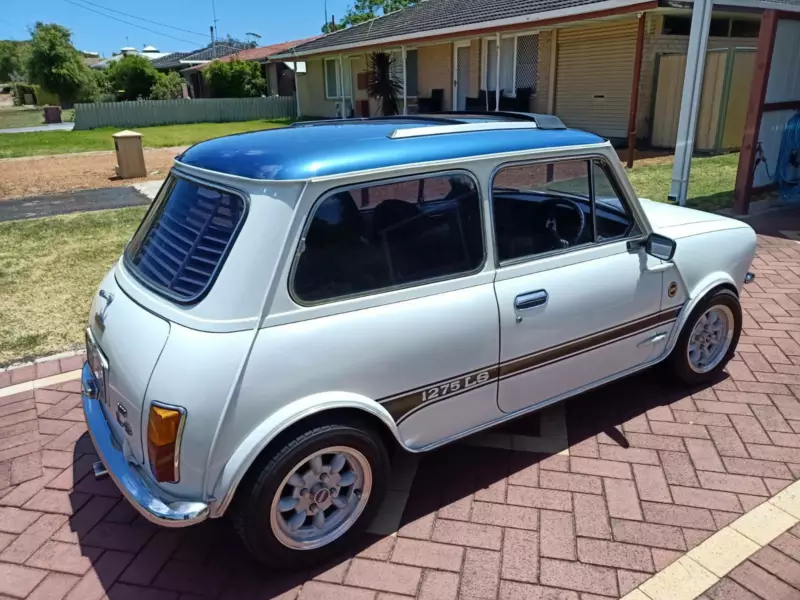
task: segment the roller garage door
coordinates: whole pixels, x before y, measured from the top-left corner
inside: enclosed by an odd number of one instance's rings
[[[570,127],[587,130],[608,138],[627,138],[628,113],[633,75],[633,66],[636,42],[636,20],[628,20],[601,25],[561,29],[558,33],[558,50],[555,113]]]

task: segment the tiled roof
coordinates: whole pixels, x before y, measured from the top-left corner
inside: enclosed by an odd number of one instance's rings
[[[153,66],[157,69],[161,68],[162,69],[181,66],[180,59],[199,51],[201,50],[196,50],[191,52],[174,52],[168,55],[152,61]]]
[[[214,47],[209,46],[207,47],[181,58],[182,61],[209,61],[215,58],[220,58],[232,54],[243,51],[244,47],[239,47],[223,43],[219,43]]]
[[[604,0],[425,0],[416,5],[324,36],[301,45],[295,48],[298,52],[309,52],[337,46],[357,44],[394,37],[450,28],[461,27],[546,12],[596,4]]]
[[[289,41],[271,45],[248,49],[229,54],[218,59],[221,62],[227,62],[235,58],[240,60],[261,61],[268,59],[271,56],[316,39],[321,36],[314,36],[312,37]],[[187,69],[191,71],[203,69],[207,64],[197,65]]]

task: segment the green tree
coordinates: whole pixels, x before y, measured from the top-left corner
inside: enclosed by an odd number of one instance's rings
[[[183,79],[179,73],[173,71],[166,74],[159,73],[156,83],[152,87],[150,95],[150,99],[157,100],[179,99],[183,97],[183,87],[182,89]]]
[[[21,79],[25,72],[25,62],[26,56],[23,55],[27,52],[27,44],[12,41],[2,40],[0,43],[0,82],[8,82]]]
[[[330,33],[337,30],[359,24],[364,22],[408,7],[417,5],[421,0],[355,0],[354,5],[348,8],[343,18],[335,26],[330,23],[325,23],[322,28],[322,33]]]
[[[153,66],[150,60],[142,56],[132,54],[124,57],[112,63],[108,70],[108,76],[112,89],[120,100],[135,100],[149,97],[152,89],[158,79],[159,73]]]
[[[84,63],[83,58],[71,43],[71,33],[67,28],[60,25],[37,22],[31,32],[32,36],[27,64],[27,68],[30,81],[39,84],[47,91],[57,95],[62,103],[70,104],[78,100],[84,99],[93,86],[94,79],[88,66]]]
[[[262,95],[266,88],[266,83],[261,73],[260,63],[252,61],[244,61],[234,58],[229,61],[213,61],[204,71],[204,76],[211,88],[212,96],[216,98],[233,97],[252,97]]]

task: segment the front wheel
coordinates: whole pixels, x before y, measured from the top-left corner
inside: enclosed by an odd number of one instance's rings
[[[696,384],[714,381],[734,354],[742,330],[742,312],[738,297],[729,289],[721,289],[711,294],[699,303],[685,324],[669,360],[674,374],[688,384]]]
[[[242,494],[234,513],[234,525],[251,554],[258,560],[276,568],[302,568],[321,563],[345,549],[368,526],[383,498],[388,482],[390,467],[386,450],[379,435],[360,423],[343,422],[313,428],[301,433],[282,448],[262,466],[258,467],[237,495]]]

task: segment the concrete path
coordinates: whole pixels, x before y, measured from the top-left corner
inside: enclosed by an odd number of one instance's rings
[[[163,181],[148,181],[131,186],[86,190],[53,195],[29,197],[15,200],[0,201],[0,222],[44,217],[81,211],[87,211],[120,208],[148,204],[155,196]]]
[[[0,134],[8,134],[19,133],[36,132],[59,131],[72,131],[74,127],[74,122],[64,122],[66,123],[51,124],[36,126],[9,128],[0,129]]]

